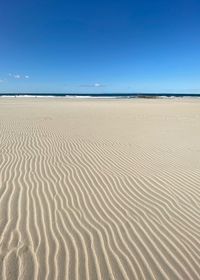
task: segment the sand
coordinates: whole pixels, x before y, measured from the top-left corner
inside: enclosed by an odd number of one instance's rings
[[[200,279],[200,99],[112,100],[88,100],[41,98],[0,98],[0,279],[42,279],[62,280],[85,279],[121,280],[126,279],[171,279]]]

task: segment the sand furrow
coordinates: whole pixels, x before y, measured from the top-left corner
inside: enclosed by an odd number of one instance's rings
[[[199,101],[155,100],[97,100],[33,99],[9,99],[0,99],[0,276],[2,280],[12,279],[27,280],[31,279],[62,280],[103,280],[180,279],[200,279],[200,229],[199,225],[200,211],[200,169],[199,122],[200,118]]]

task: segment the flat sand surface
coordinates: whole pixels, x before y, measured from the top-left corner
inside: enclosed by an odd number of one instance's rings
[[[187,280],[200,279],[200,99],[110,100],[89,100],[53,98],[0,98],[0,279],[53,280],[94,279],[111,280],[136,279],[143,280],[182,279]]]

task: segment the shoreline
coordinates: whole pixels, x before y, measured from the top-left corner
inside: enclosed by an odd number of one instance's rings
[[[9,94],[0,93],[0,98],[51,98],[55,98],[76,99],[125,99],[172,99],[179,98],[183,99],[192,98],[200,98],[200,94],[150,94],[58,94],[60,93],[56,94],[51,93],[47,94],[40,93],[36,94],[37,93],[23,94],[17,94],[7,93]]]

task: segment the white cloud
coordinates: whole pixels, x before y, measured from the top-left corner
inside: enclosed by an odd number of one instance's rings
[[[98,83],[93,83],[95,84],[85,84],[79,85],[82,87],[103,87],[106,85]]]
[[[20,79],[23,78],[28,79],[31,77],[29,75],[25,75],[15,74],[9,73],[8,75],[9,77],[13,77],[15,79]]]
[[[0,79],[0,83],[3,83],[5,81],[2,79]]]
[[[18,74],[16,74],[12,76],[16,79],[20,79],[21,76]]]

